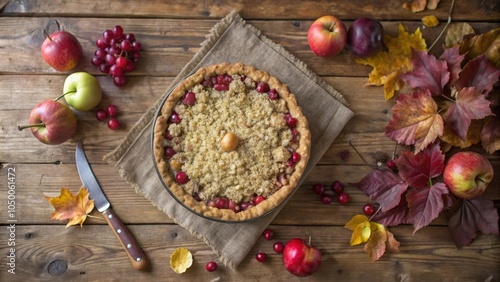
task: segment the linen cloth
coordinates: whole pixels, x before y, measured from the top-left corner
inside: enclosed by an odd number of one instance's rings
[[[242,223],[224,223],[205,219],[194,214],[176,201],[165,189],[154,167],[151,148],[151,139],[152,125],[161,102],[177,82],[201,67],[225,62],[230,63],[240,62],[268,72],[289,86],[290,91],[296,95],[298,102],[308,120],[312,137],[311,156],[301,181],[305,178],[354,114],[341,94],[306,67],[306,65],[280,46],[261,34],[259,30],[245,22],[236,11],[233,11],[214,26],[195,55],[166,90],[165,94],[149,109],[133,127],[118,147],[104,157],[105,161],[117,168],[121,176],[140,194],[150,200],[152,204],[164,212],[178,224],[210,246],[226,266],[235,269],[246,256],[263,232],[290,198],[290,197],[274,211],[259,219]]]

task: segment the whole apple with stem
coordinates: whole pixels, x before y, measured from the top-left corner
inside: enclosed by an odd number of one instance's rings
[[[470,151],[463,151],[455,154],[450,157],[444,169],[443,175],[445,183],[452,194],[463,199],[473,199],[481,196],[492,180],[494,175],[494,171],[492,165],[486,157],[478,153]]]
[[[335,56],[343,50],[347,40],[347,33],[345,24],[339,19],[331,15],[327,15],[319,18],[313,22],[308,31],[308,43],[312,51],[318,56],[323,57]]]
[[[68,71],[76,67],[83,54],[82,47],[77,38],[70,33],[65,31],[57,31],[49,35],[45,29],[44,32],[46,38],[42,44],[41,51],[42,57],[47,64],[59,71]]]
[[[100,102],[102,98],[102,90],[99,81],[92,75],[88,73],[84,72],[77,72],[69,75],[64,82],[63,93],[59,98],[63,96],[68,104],[69,105],[77,110],[82,111],[88,111],[92,109],[97,106]]]
[[[306,243],[306,241],[300,238],[294,238],[287,242],[284,248],[282,256],[283,263],[285,268],[291,273],[295,275],[300,277],[304,277],[308,276],[312,274],[319,268],[321,261],[321,254],[319,250],[311,245],[311,237],[309,237],[309,243]]]
[[[70,139],[77,132],[77,118],[71,109],[66,105],[56,100],[46,100],[41,102],[31,111],[29,125],[17,126],[20,131],[27,128],[30,128],[33,135],[41,142],[45,144],[52,145],[60,144]]]

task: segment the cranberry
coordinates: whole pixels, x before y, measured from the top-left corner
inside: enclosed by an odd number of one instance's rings
[[[170,122],[175,123],[177,124],[181,122],[182,119],[181,118],[177,112],[173,111],[170,117]]]
[[[216,78],[217,84],[226,84],[224,81],[224,76],[222,75],[217,75]]]
[[[260,262],[264,262],[265,261],[267,257],[266,253],[262,252],[260,252],[256,254],[256,260]]]
[[[292,128],[296,127],[297,121],[297,119],[293,117],[288,113],[286,114],[285,115],[285,121],[288,127]]]
[[[245,75],[241,75],[240,78],[241,81],[245,81],[246,77]]]
[[[230,209],[234,212],[237,213],[241,211],[241,207],[235,202],[231,200],[229,200],[228,207]]]
[[[226,74],[223,76],[223,83],[227,85],[229,85],[231,83],[232,79],[232,77],[230,75]]]
[[[212,261],[208,262],[206,265],[206,269],[208,272],[212,272],[216,270],[218,266],[216,262]]]
[[[338,195],[337,200],[340,204],[347,204],[350,200],[350,196],[346,192],[342,192],[342,193]]]
[[[111,118],[111,119],[107,121],[109,122],[107,124],[109,129],[114,130],[115,130],[119,129],[120,125],[120,122],[115,118]]]
[[[387,162],[387,167],[392,170],[395,171],[397,171],[397,166],[394,160],[393,161],[392,159]]]
[[[372,204],[368,203],[363,206],[363,210],[364,214],[370,216],[374,214],[375,212],[375,208]]]
[[[214,85],[210,79],[205,78],[202,83],[202,85],[206,88],[213,88],[214,86]]]
[[[273,231],[270,229],[265,229],[263,233],[263,238],[264,236],[265,240],[268,240],[269,241],[273,239]]]
[[[215,90],[220,91],[227,91],[229,88],[229,86],[225,84],[215,84],[214,87]]]
[[[223,197],[220,197],[216,199],[215,202],[216,207],[220,209],[228,209],[229,207],[229,201],[228,199]]]
[[[296,163],[300,161],[301,157],[301,155],[299,153],[295,152],[292,153],[292,157],[291,157],[293,162]]]
[[[116,117],[118,113],[118,109],[117,106],[113,105],[108,105],[106,109],[107,113],[110,117]]]
[[[344,185],[339,181],[334,181],[331,186],[332,191],[336,194],[338,195],[342,193],[344,190]]]
[[[164,136],[165,139],[168,140],[172,140],[173,138],[174,137],[170,134],[168,130],[166,130]]]
[[[176,152],[172,147],[168,146],[167,145],[164,149],[164,157],[167,159],[169,159],[173,157],[176,153]]]
[[[325,192],[326,188],[323,184],[317,183],[315,184],[314,184],[312,188],[314,193],[318,195],[323,195]]]
[[[214,207],[215,209],[216,205],[214,200],[210,200],[207,202],[207,206],[212,207]]]
[[[96,116],[97,120],[102,121],[106,119],[107,115],[106,111],[104,109],[100,109],[96,111]]]
[[[321,202],[324,204],[331,204],[332,202],[332,197],[330,195],[324,194],[322,195],[321,196]]]
[[[195,93],[194,93],[190,91],[185,94],[183,99],[182,102],[184,105],[188,105],[191,106],[195,104],[196,100],[196,98]]]
[[[195,191],[192,195],[192,196],[196,201],[201,202],[202,200],[198,193],[196,192]]]
[[[254,205],[250,202],[242,202],[241,204],[240,202],[240,207],[242,211],[244,211],[248,209]]]
[[[256,86],[256,91],[260,93],[265,93],[269,91],[270,89],[268,84],[264,82],[259,82]]]
[[[295,138],[299,135],[299,130],[298,132],[297,128],[293,128],[291,129],[292,137]]]
[[[264,196],[260,195],[258,196],[257,196],[253,199],[253,203],[256,205],[257,205],[266,199]]]
[[[268,93],[268,95],[271,100],[275,100],[278,99],[279,96],[277,91],[275,90],[277,89],[272,88],[274,89],[271,89]]]
[[[285,246],[284,245],[282,242],[277,242],[273,244],[273,249],[277,254],[278,252],[278,254],[283,252]]]
[[[189,179],[186,173],[182,171],[180,171],[176,173],[175,178],[177,183],[180,184],[184,184],[188,182],[189,180]]]
[[[295,165],[295,163],[291,158],[287,160],[287,165],[290,167],[294,167]]]

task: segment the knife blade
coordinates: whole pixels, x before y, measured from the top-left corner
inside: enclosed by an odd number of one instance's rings
[[[88,189],[90,196],[99,212],[103,214],[108,224],[112,229],[123,247],[126,251],[135,270],[145,270],[148,266],[148,262],[147,258],[133,236],[113,210],[108,200],[104,194],[88,162],[84,151],[82,142],[81,141],[77,143],[75,155],[77,169],[83,186]]]

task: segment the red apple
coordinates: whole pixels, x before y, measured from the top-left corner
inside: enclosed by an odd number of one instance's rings
[[[319,17],[311,26],[308,31],[308,42],[311,49],[315,54],[321,57],[327,57],[336,55],[342,51],[346,43],[347,35],[345,24],[339,19],[330,15]]]
[[[41,49],[42,56],[45,62],[58,71],[67,71],[76,67],[82,56],[82,48],[77,38],[70,33],[65,31],[59,31],[55,32],[50,35],[44,30],[44,32],[47,38],[43,42]]]
[[[443,173],[444,181],[451,193],[456,196],[461,198],[468,199],[476,198],[483,194],[488,185],[492,180],[494,175],[494,171],[492,166],[488,159],[479,153],[468,151],[462,151],[464,152],[459,152],[450,157],[446,165]]]
[[[286,269],[291,273],[295,275],[300,277],[304,277],[308,276],[312,274],[319,268],[321,261],[321,254],[319,250],[309,244],[304,240],[300,238],[294,238],[286,243],[282,256],[283,262]]]
[[[77,127],[77,118],[71,109],[63,103],[53,100],[45,100],[40,103],[34,108],[32,110],[30,114],[30,125],[22,126],[18,126],[19,131],[29,127],[34,136],[43,143],[53,145],[61,144],[69,139],[76,133]]]

